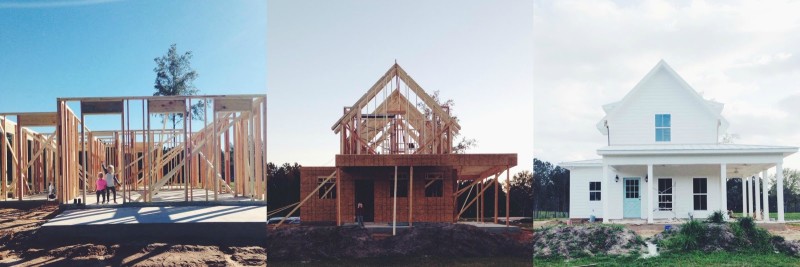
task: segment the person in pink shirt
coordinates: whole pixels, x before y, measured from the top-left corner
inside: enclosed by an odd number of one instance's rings
[[[102,203],[106,203],[106,198],[105,193],[106,185],[107,185],[102,172],[99,172],[97,176],[96,186],[97,204],[99,204],[102,195]]]

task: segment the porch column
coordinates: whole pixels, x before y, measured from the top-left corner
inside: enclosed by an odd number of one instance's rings
[[[742,217],[748,216],[747,215],[747,208],[746,189],[746,177],[742,176],[741,179],[742,185],[741,183],[742,197]]]
[[[609,206],[610,196],[609,191],[611,187],[611,180],[610,166],[606,164],[603,164],[603,180],[601,184],[602,188],[601,192],[602,206],[602,211],[603,223],[606,224],[610,223],[609,216]]]
[[[647,167],[647,175],[648,179],[647,184],[647,190],[648,194],[647,199],[647,209],[648,213],[647,222],[649,223],[653,223],[653,197],[654,193],[653,188],[653,181],[657,180],[653,177],[653,164],[648,164]]]
[[[727,186],[726,188],[727,180],[727,175],[726,170],[727,166],[725,163],[721,163],[723,164],[720,164],[720,209],[723,213],[723,217],[727,220],[728,219],[727,206]]]
[[[753,183],[753,178],[751,175],[751,177],[747,179],[747,198],[748,202],[747,213],[749,217],[755,217],[753,213],[753,196],[752,192],[753,188],[752,181]]]
[[[761,213],[759,193],[760,193],[760,180],[758,177],[754,176],[754,181],[755,187],[754,196],[755,204],[754,209],[755,217],[757,218],[761,218]]]
[[[771,221],[770,220],[769,215],[769,201],[768,194],[769,186],[769,182],[767,174],[768,174],[767,170],[763,170],[762,173],[763,189],[764,189],[762,193],[763,195],[763,220],[767,222]]]
[[[784,177],[783,176],[782,159],[776,164],[776,178],[777,182],[776,186],[777,196],[777,204],[778,222],[781,223],[785,222],[784,213],[784,204],[783,181]]]

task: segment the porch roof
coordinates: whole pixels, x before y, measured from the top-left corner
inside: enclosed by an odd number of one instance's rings
[[[781,154],[785,157],[798,152],[798,147],[784,146],[756,145],[734,144],[652,144],[650,145],[625,145],[607,146],[597,150],[598,154],[602,156],[607,155],[678,155],[682,154],[687,155],[700,155],[707,154],[711,155],[728,154]]]
[[[602,159],[592,159],[588,160],[584,160],[567,162],[562,162],[557,165],[561,166],[562,168],[573,169],[571,168],[586,167],[602,167]]]

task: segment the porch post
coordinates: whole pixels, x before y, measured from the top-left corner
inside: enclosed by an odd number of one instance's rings
[[[721,165],[720,163],[720,209],[723,214],[723,216],[726,220],[728,219],[727,206],[727,175],[726,168],[727,170],[727,165],[726,163],[722,163]]]
[[[647,190],[648,194],[647,199],[647,211],[648,215],[647,222],[649,223],[653,223],[653,197],[654,193],[653,188],[653,183],[656,179],[653,175],[653,164],[648,164],[647,167],[647,175],[648,179],[647,184]]]
[[[393,199],[393,205],[392,226],[392,235],[395,236],[396,234],[397,211],[397,186],[398,170],[398,166],[395,166],[394,171],[394,178]]]
[[[760,180],[758,177],[754,176],[754,181],[755,187],[754,196],[755,204],[754,208],[755,217],[757,218],[761,218],[760,197],[759,199],[760,188],[760,184],[759,180]]]
[[[752,184],[753,180],[752,176],[749,178],[747,178],[747,201],[748,199],[747,213],[749,217],[755,217],[753,213],[753,199],[752,194],[753,186]]]
[[[609,223],[609,212],[608,205],[609,207],[610,196],[609,191],[612,185],[611,184],[610,169],[607,164],[603,164],[603,177],[601,194],[602,204],[602,209],[603,223],[605,224]]]
[[[785,222],[784,213],[784,204],[783,181],[784,177],[783,176],[782,159],[777,163],[776,170],[776,178],[777,182],[776,186],[777,196],[777,204],[778,222],[781,223]]]
[[[747,215],[747,210],[746,191],[746,179],[743,175],[741,178],[742,185],[742,217],[748,216]]]
[[[769,201],[768,194],[769,186],[769,182],[767,174],[768,174],[767,170],[762,170],[762,177],[763,185],[764,189],[762,193],[763,195],[763,220],[767,222],[771,221],[770,220],[769,215]]]

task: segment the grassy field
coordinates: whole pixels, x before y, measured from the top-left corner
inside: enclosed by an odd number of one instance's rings
[[[784,212],[785,220],[789,221],[790,220],[800,220],[800,212],[786,212],[785,214]],[[773,212],[770,213],[770,218],[777,220],[777,213]],[[742,216],[742,213],[735,213],[734,212],[735,216],[740,217]]]
[[[493,258],[466,258],[420,257],[393,257],[391,258],[379,258],[357,259],[321,261],[301,262],[275,262],[269,261],[269,266],[357,266],[476,266],[507,266],[511,267],[516,266],[523,266],[527,267],[531,266],[531,258],[513,258],[509,257]]]
[[[663,254],[657,257],[646,259],[641,259],[635,256],[629,257],[614,257],[606,256],[588,257],[567,261],[560,259],[550,259],[546,260],[538,259],[534,259],[534,266],[582,266],[586,265],[595,266],[800,266],[800,258],[795,258],[782,254],[731,253],[727,252],[721,252],[707,253],[698,252],[690,253]]]

